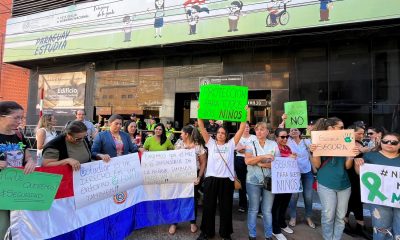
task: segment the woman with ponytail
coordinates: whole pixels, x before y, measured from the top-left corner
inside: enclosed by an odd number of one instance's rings
[[[321,215],[322,235],[324,240],[340,240],[345,226],[344,220],[347,210],[348,203],[351,191],[351,184],[346,169],[350,169],[353,165],[353,156],[344,156],[340,157],[336,156],[313,156],[312,159],[313,166],[318,169],[317,175],[318,185],[318,189],[317,191],[321,201],[322,208]],[[316,126],[316,130],[343,130],[344,126],[343,121],[335,117],[325,119],[318,119]],[[313,152],[317,149],[317,144],[310,144],[310,151]],[[357,147],[353,150],[354,156],[360,154]]]
[[[182,128],[182,132],[179,140],[176,142],[175,147],[176,150],[181,149],[195,149],[197,161],[196,160],[198,177],[194,183],[195,209],[195,220],[190,221],[191,225],[191,232],[193,233],[197,232],[198,228],[196,224],[197,210],[197,204],[199,197],[198,191],[201,185],[201,181],[204,175],[206,165],[207,157],[207,153],[204,147],[204,141],[201,136],[198,130],[193,126],[189,125]],[[169,230],[169,234],[175,234],[177,226],[176,222],[175,224],[170,225]]]

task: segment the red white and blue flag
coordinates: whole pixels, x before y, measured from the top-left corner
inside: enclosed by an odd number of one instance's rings
[[[29,211],[25,210],[15,211],[11,211],[11,232],[13,240],[38,239],[63,239],[67,240],[76,239],[123,239],[132,233],[133,230],[156,225],[187,221],[194,219],[194,212],[193,183],[178,183],[155,185],[141,185],[118,194],[114,196],[91,204],[82,208],[76,209],[74,200],[73,181],[73,174],[70,166],[59,166],[61,167],[41,168],[37,168],[38,171],[64,175],[59,188],[51,208],[47,211]]]

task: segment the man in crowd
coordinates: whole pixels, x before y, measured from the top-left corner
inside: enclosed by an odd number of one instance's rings
[[[84,110],[82,109],[76,111],[76,121],[80,121],[84,123],[86,125],[87,129],[87,135],[88,139],[90,142],[93,141],[93,140],[98,132],[94,125],[94,124],[87,120],[85,118],[86,115]]]

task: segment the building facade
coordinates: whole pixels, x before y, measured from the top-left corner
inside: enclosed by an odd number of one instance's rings
[[[283,103],[288,101],[307,100],[310,119],[333,116],[341,117],[347,125],[360,119],[370,125],[382,125],[391,130],[399,130],[400,90],[400,53],[399,30],[400,4],[394,0],[388,0],[385,6],[378,6],[376,1],[324,1],[295,0],[289,1],[260,1],[254,0],[225,2],[213,0],[207,1],[146,1],[137,5],[127,1],[115,2],[105,0],[75,5],[13,19],[8,22],[5,61],[31,68],[30,91],[31,99],[37,99],[42,88],[45,92],[45,107],[57,114],[71,116],[71,110],[84,107],[89,117],[107,116],[113,113],[126,114],[136,113],[145,117],[154,116],[186,124],[195,117],[200,85],[211,83],[249,86],[249,120],[253,123],[264,119],[276,127],[283,112]],[[37,101],[30,101],[28,108],[29,116],[38,116]],[[32,117],[31,122],[38,120]]]
[[[29,72],[29,69],[25,69],[14,65],[4,63],[3,60],[4,47],[4,43],[6,32],[6,27],[7,19],[11,18],[12,0],[4,0],[0,5],[0,70],[0,100],[12,100],[17,102],[27,110],[28,98]]]

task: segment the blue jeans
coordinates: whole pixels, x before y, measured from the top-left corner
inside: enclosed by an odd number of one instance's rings
[[[301,174],[301,179],[303,187],[303,196],[305,207],[305,217],[307,218],[311,218],[312,216],[313,191],[312,186],[314,181],[314,177],[311,171],[310,172]],[[295,219],[296,217],[297,202],[299,197],[299,193],[294,193],[289,204],[289,207],[290,217]]]
[[[257,215],[259,210],[260,204],[260,199],[262,196],[261,208],[263,215],[263,219],[264,233],[265,237],[272,237],[272,216],[271,209],[273,204],[274,196],[271,192],[264,189],[263,185],[259,185],[248,183],[246,183],[248,198],[249,198],[248,217],[248,228],[250,237],[256,237],[256,231]]]
[[[383,240],[396,239],[400,238],[400,209],[391,207],[371,204],[370,207],[372,217],[373,235],[373,240]]]
[[[345,226],[344,218],[346,214],[348,205],[349,198],[351,193],[351,187],[343,190],[337,190],[331,189],[320,184],[318,184],[318,193],[321,203],[322,207],[321,216],[322,234],[324,240],[340,240]]]

